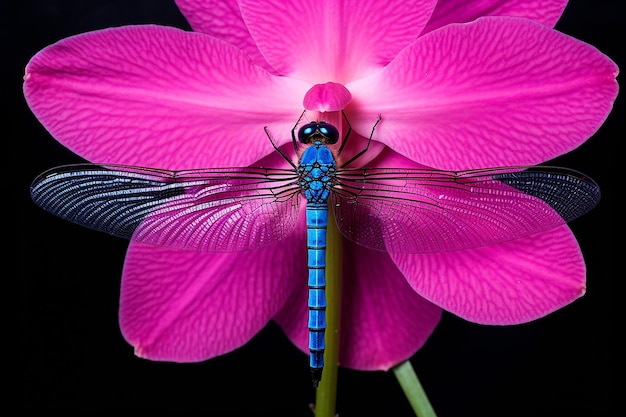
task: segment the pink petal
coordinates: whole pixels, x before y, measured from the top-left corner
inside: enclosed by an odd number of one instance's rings
[[[426,23],[435,5],[434,0],[390,0],[385,2],[320,0],[313,3],[309,1],[251,0],[240,0],[240,7],[242,15],[252,36],[265,58],[280,74],[289,75],[315,83],[331,81],[343,83],[355,78],[363,76],[386,64],[403,48],[416,38]]]
[[[160,247],[131,243],[124,267],[120,307],[120,325],[125,338],[134,346],[138,356],[153,360],[184,362],[202,361],[231,351],[245,344],[267,324],[270,319],[282,306],[302,280],[306,281],[305,237],[303,224],[298,230],[280,243],[281,262],[275,262],[277,246],[260,250],[228,254],[217,254],[175,251]]]
[[[411,289],[403,276],[393,264],[387,254],[366,249],[344,240],[344,277],[342,283],[342,300],[340,342],[340,365],[349,368],[363,370],[386,370],[411,356],[422,347],[437,325],[441,316],[441,309],[422,298]],[[303,282],[299,289],[300,295],[292,297],[275,318],[292,342],[302,350],[308,352],[307,310],[305,305],[307,286]]]
[[[76,153],[91,161],[143,165],[171,169],[247,165],[274,151],[262,127],[269,125],[279,144],[290,142],[290,131],[301,112],[302,98],[311,85],[296,80],[274,77],[255,65],[237,48],[209,36],[166,27],[150,26],[130,26],[92,32],[65,39],[39,52],[27,66],[24,90],[27,101],[34,113],[55,138]]]
[[[498,245],[463,251],[425,255],[393,255],[394,260],[414,289],[424,297],[446,310],[472,322],[495,325],[508,325],[528,322],[544,316],[570,303],[585,294],[586,268],[577,241],[567,226],[562,226],[550,231]]]
[[[305,109],[323,112],[338,111],[342,110],[348,105],[351,100],[351,94],[343,85],[333,82],[329,82],[324,84],[315,84],[305,95],[303,102]]]
[[[461,169],[491,166],[536,164],[571,151],[596,132],[611,110],[618,88],[615,78],[619,71],[614,62],[591,46],[524,18],[488,17],[469,24],[448,26],[425,35],[403,51],[382,72],[346,85],[353,95],[352,126],[361,133],[369,131],[376,114],[381,113],[382,119],[374,137],[405,156],[428,166],[443,169]]]
[[[553,27],[561,16],[569,0],[549,0],[545,1],[513,0],[439,0],[423,34],[452,23],[462,23],[469,22],[483,16],[500,16],[525,17],[548,26]]]
[[[204,33],[213,36],[231,43],[241,49],[248,54],[255,64],[261,66],[270,72],[275,72],[262,56],[258,48],[254,42],[241,16],[237,0],[175,0],[178,7],[187,20],[194,31]]]

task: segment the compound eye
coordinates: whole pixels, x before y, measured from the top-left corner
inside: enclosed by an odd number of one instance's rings
[[[303,125],[298,132],[298,140],[302,143],[309,144],[318,141],[328,144],[336,144],[339,138],[339,132],[334,126],[325,122],[314,122]]]
[[[298,134],[298,140],[302,143],[309,143],[310,141],[311,136],[316,133],[317,127],[317,123],[309,123],[304,125],[299,129]]]
[[[319,124],[318,128],[321,134],[323,134],[327,139],[327,143],[330,144],[336,144],[339,138],[339,132],[336,127],[330,124],[323,122]]]

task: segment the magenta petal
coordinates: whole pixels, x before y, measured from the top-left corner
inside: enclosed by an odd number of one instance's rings
[[[26,69],[24,92],[31,109],[52,135],[74,152],[91,161],[143,165],[171,169],[247,165],[272,152],[273,148],[263,129],[266,124],[276,133],[279,145],[290,140],[290,132],[301,111],[301,100],[310,85],[296,80],[273,76],[250,62],[247,56],[231,45],[206,35],[187,32],[173,28],[153,26],[130,26],[92,32],[65,39],[43,50],[33,57]]]
[[[344,109],[350,102],[352,97],[350,93],[343,85],[333,82],[329,82],[324,84],[315,84],[305,95],[303,102],[305,109],[322,112],[339,111]]]
[[[615,79],[618,69],[614,62],[591,46],[530,20],[504,17],[486,17],[469,24],[448,26],[425,35],[404,50],[382,72],[346,85],[360,109],[351,119],[352,126],[362,134],[371,129],[371,121],[379,112],[383,115],[374,137],[405,156],[425,165],[441,169],[464,169],[490,166],[536,164],[563,154],[577,147],[597,131],[611,110],[619,88]]]
[[[507,325],[527,322],[544,316],[570,303],[585,293],[586,269],[578,243],[567,225],[549,231],[498,245],[456,252],[421,255],[393,255],[394,260],[416,291],[442,308],[470,321],[482,324]]]
[[[429,32],[449,24],[469,22],[483,16],[500,16],[525,17],[548,26],[553,27],[561,16],[569,0],[537,0],[533,1],[523,0],[439,0],[437,5],[423,33]]]
[[[405,279],[386,253],[369,250],[352,243],[345,241],[344,274],[342,285],[342,300],[340,342],[340,366],[361,370],[385,370],[409,358],[423,346],[439,322],[442,312],[440,308],[427,301],[412,290]],[[301,295],[292,297],[275,318],[292,342],[302,350],[308,353],[307,306],[302,300],[306,300],[306,284],[303,280],[299,290]]]
[[[258,65],[273,73],[274,71],[265,60],[253,40],[241,16],[237,0],[175,0],[176,4],[187,20],[194,31],[204,33],[213,36],[231,43],[248,54],[253,61]]]
[[[131,243],[124,267],[120,307],[120,325],[125,338],[134,346],[138,356],[150,359],[183,362],[200,361],[226,353],[243,345],[261,330],[291,295],[301,279],[306,280],[306,260],[302,250],[305,246],[304,231],[302,226],[299,233],[295,233],[281,242],[281,262],[275,262],[276,247],[253,251],[229,254],[216,254],[174,251],[165,248]]]
[[[280,74],[293,76],[315,83],[330,81],[343,82],[363,76],[386,64],[403,48],[418,36],[428,19],[436,2],[432,0],[390,0],[382,2],[322,0],[313,2],[300,0],[291,1],[271,0],[240,0],[240,7],[242,15],[252,36],[265,58]]]

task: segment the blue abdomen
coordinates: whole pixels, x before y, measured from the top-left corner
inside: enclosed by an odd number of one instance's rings
[[[309,317],[308,321],[309,335],[310,365],[315,385],[321,377],[321,371],[324,365],[325,334],[326,324],[326,296],[325,292],[326,284],[325,270],[326,266],[326,235],[328,216],[328,207],[307,207],[306,211],[307,227],[308,275],[308,288],[309,294],[308,299]]]

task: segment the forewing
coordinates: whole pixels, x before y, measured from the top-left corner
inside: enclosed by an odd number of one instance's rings
[[[600,198],[599,186],[588,177],[575,171],[556,167],[510,167],[456,172],[428,170],[390,169],[346,169],[338,171],[331,199],[340,231],[348,238],[364,246],[393,253],[428,253],[460,250],[499,243],[527,236],[562,225],[586,213],[596,206]]]
[[[139,242],[185,250],[220,252],[240,251],[260,248],[277,242],[291,232],[297,221],[300,190],[295,181],[296,175],[290,170],[255,168],[238,168],[171,171],[127,166],[82,164],[55,168],[40,175],[31,186],[31,197],[36,204],[59,217],[87,227]]]

